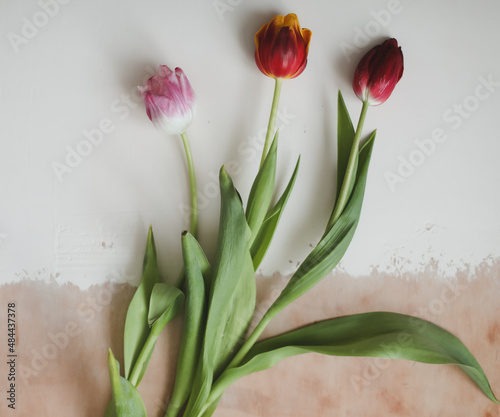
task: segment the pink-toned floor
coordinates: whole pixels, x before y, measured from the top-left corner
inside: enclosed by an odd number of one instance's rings
[[[6,346],[5,337],[1,337],[0,389],[3,393],[0,400],[0,416],[75,417],[100,417],[110,396],[106,359],[109,346],[121,360],[122,337],[124,318],[133,289],[127,285],[96,286],[85,292],[71,285],[60,286],[33,281],[0,286],[0,301],[4,314],[0,315],[2,333],[6,333],[6,304],[12,301],[16,303],[18,338],[18,374],[16,411],[9,409],[5,400],[7,388]],[[401,360],[385,361],[366,358],[338,358],[309,354],[287,359],[274,368],[245,378],[236,383],[226,392],[215,415],[219,417],[261,416],[314,417],[326,416],[347,417],[413,416],[432,417],[500,417],[500,406],[489,401],[457,367],[425,365]],[[298,300],[277,317],[264,335],[269,336],[313,321],[347,314],[380,310],[411,314],[428,319],[452,332],[466,344],[482,365],[496,394],[500,396],[500,261],[489,261],[479,268],[458,273],[453,281],[446,282],[436,277],[432,270],[418,276],[398,276],[375,273],[368,277],[353,277],[337,272],[328,277],[308,294]],[[171,390],[181,322],[179,317],[164,332],[140,388],[150,417],[162,416]],[[259,300],[256,311],[263,311],[287,280],[276,274],[272,277],[258,277]]]

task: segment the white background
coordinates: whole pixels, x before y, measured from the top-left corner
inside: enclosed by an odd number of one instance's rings
[[[0,36],[0,115],[0,283],[28,278],[72,282],[84,288],[113,278],[138,282],[147,228],[153,224],[163,273],[173,281],[180,270],[180,233],[187,225],[180,208],[189,201],[187,175],[180,138],[161,135],[147,118],[142,102],[130,97],[159,64],[183,67],[198,96],[198,115],[188,131],[196,165],[200,195],[200,240],[210,257],[214,253],[219,205],[215,179],[221,164],[231,161],[239,167],[233,178],[245,200],[259,163],[257,137],[266,129],[274,82],[260,73],[253,60],[255,32],[275,14],[298,13],[301,25],[313,31],[308,66],[300,77],[284,82],[281,103],[278,187],[283,190],[299,154],[303,154],[300,174],[271,250],[262,266],[262,273],[291,273],[323,233],[333,203],[336,171],[336,96],[341,88],[355,124],[361,105],[351,90],[352,73],[364,53],[388,37],[396,37],[405,56],[405,74],[387,103],[369,110],[365,130],[378,129],[361,222],[342,266],[353,275],[368,274],[374,269],[400,274],[432,267],[449,276],[457,268],[472,267],[500,253],[499,141],[500,71],[500,4],[496,1],[293,1],[233,0],[205,1],[125,0],[48,2],[0,0]],[[102,125],[108,130],[99,144],[90,146],[85,135]],[[444,130],[447,140],[432,147],[428,142],[436,128]],[[402,161],[412,158],[420,164],[401,176]],[[85,154],[68,166],[68,152],[79,150]],[[429,155],[421,154],[415,141],[427,140]],[[387,178],[390,172],[402,180],[391,185]],[[69,167],[58,177],[53,166]],[[480,87],[489,78],[495,86]]]

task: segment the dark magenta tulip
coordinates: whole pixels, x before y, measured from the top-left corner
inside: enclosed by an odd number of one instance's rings
[[[357,67],[354,75],[353,84],[353,88],[355,93],[360,100],[365,101],[374,106],[381,104],[387,100],[402,76],[404,67],[401,47],[399,47],[396,39],[392,38],[373,48],[362,58]]]

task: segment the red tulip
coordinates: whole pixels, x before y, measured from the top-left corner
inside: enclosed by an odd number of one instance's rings
[[[311,31],[307,29],[301,29],[297,16],[293,13],[286,16],[279,15],[275,17],[268,23],[262,26],[255,36],[256,51],[255,52],[255,58],[258,68],[266,75],[277,79],[282,78],[294,78],[301,74],[306,67],[308,51],[311,35]]]
[[[373,48],[362,58],[357,67],[354,75],[353,86],[354,92],[360,100],[365,101],[374,106],[381,104],[388,99],[403,74],[403,56],[401,47],[399,47],[396,39],[392,38]]]

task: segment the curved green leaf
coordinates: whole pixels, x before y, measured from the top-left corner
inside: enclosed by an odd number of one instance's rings
[[[356,179],[352,194],[344,210],[338,220],[323,237],[292,277],[287,285],[266,313],[238,353],[234,357],[225,373],[238,366],[271,320],[284,308],[313,287],[334,269],[345,253],[354,235],[359,220],[364,194],[369,164],[375,136],[375,131],[360,149]],[[213,393],[211,393],[209,403],[213,400]],[[216,392],[215,396],[220,396],[222,392]]]
[[[148,317],[148,323],[154,331],[159,333],[167,323],[177,316],[182,309],[184,301],[184,293],[175,287],[165,283],[158,283],[154,285],[151,295]]]
[[[119,375],[119,365],[110,349],[109,348],[108,359],[108,365],[113,396],[113,398],[106,408],[104,416],[107,417],[146,417],[146,410],[141,397],[136,388],[127,380]]]
[[[216,410],[222,396],[221,396],[209,404],[203,411],[201,415],[201,417],[211,417]]]
[[[265,255],[271,242],[282,214],[287,203],[294,185],[298,173],[300,162],[300,157],[299,157],[290,180],[287,186],[279,200],[267,215],[259,230],[257,235],[251,246],[251,252],[254,266],[254,270],[257,270]]]
[[[491,401],[499,402],[494,395],[484,372],[472,354],[460,340],[450,333],[430,322],[411,316],[387,312],[374,312],[353,315],[322,321],[260,342],[251,349],[239,366],[223,373],[214,386],[210,398],[215,400],[233,382],[246,375],[267,369],[287,357],[312,352],[335,356],[354,356],[404,359],[431,364],[450,364],[459,366],[485,394]]]
[[[337,201],[343,183],[354,138],[355,132],[352,122],[340,90],[339,89],[338,96],[337,144],[337,148],[338,152],[337,157],[337,190],[336,199]],[[348,194],[352,193],[352,187]]]
[[[149,304],[148,323],[151,329],[131,372],[128,379],[133,385],[137,387],[141,381],[146,371],[151,358],[158,338],[165,325],[179,314],[182,309],[184,301],[184,294],[177,288],[165,283],[158,283],[154,285],[151,295],[151,300]]]
[[[249,196],[246,212],[246,217],[248,225],[252,232],[249,244],[250,247],[258,233],[269,209],[274,191],[276,168],[278,135],[277,131],[269,151],[253,183]]]
[[[275,302],[270,308],[268,317],[272,317],[293,301],[309,290],[330,273],[342,258],[346,251],[354,235],[360,216],[369,164],[375,136],[374,132],[362,148],[359,155],[359,167],[355,184],[351,197],[342,214],[334,225],[322,239],[299,267]]]
[[[249,350],[254,344],[272,319],[284,308],[313,287],[334,269],[345,253],[354,235],[359,220],[364,194],[369,163],[375,136],[375,131],[360,149],[358,170],[353,193],[337,222],[330,228],[317,245],[303,262],[275,301],[264,315],[254,330],[229,365],[231,368],[238,365]]]
[[[186,299],[184,323],[174,388],[165,417],[176,417],[186,401],[191,391],[197,368],[206,318],[206,309],[205,284],[210,278],[203,278],[211,274],[210,266],[202,250],[195,238],[190,234],[186,232],[182,235],[182,245],[186,279],[185,284]]]
[[[151,226],[149,230],[143,265],[143,272],[141,282],[132,299],[127,312],[124,334],[124,358],[125,378],[129,379],[131,373],[146,341],[148,337],[150,330],[148,323],[149,304],[151,295],[153,288],[160,280],[154,237]]]
[[[204,342],[201,354],[201,362],[196,375],[187,409],[185,415],[196,415],[203,406],[208,395],[213,380],[230,361],[234,353],[243,343],[255,309],[255,303],[256,291],[253,265],[248,246],[249,232],[241,201],[230,177],[222,166],[220,173],[221,205],[219,229],[215,260],[212,275],[208,306],[209,306]]]
[[[209,307],[205,339],[204,359],[212,365],[215,373],[223,367],[228,357],[240,343],[245,336],[255,308],[255,284],[254,273],[248,247],[248,228],[241,201],[230,177],[223,167],[220,173],[221,203],[221,213],[217,246],[213,272],[211,291],[209,297]]]

